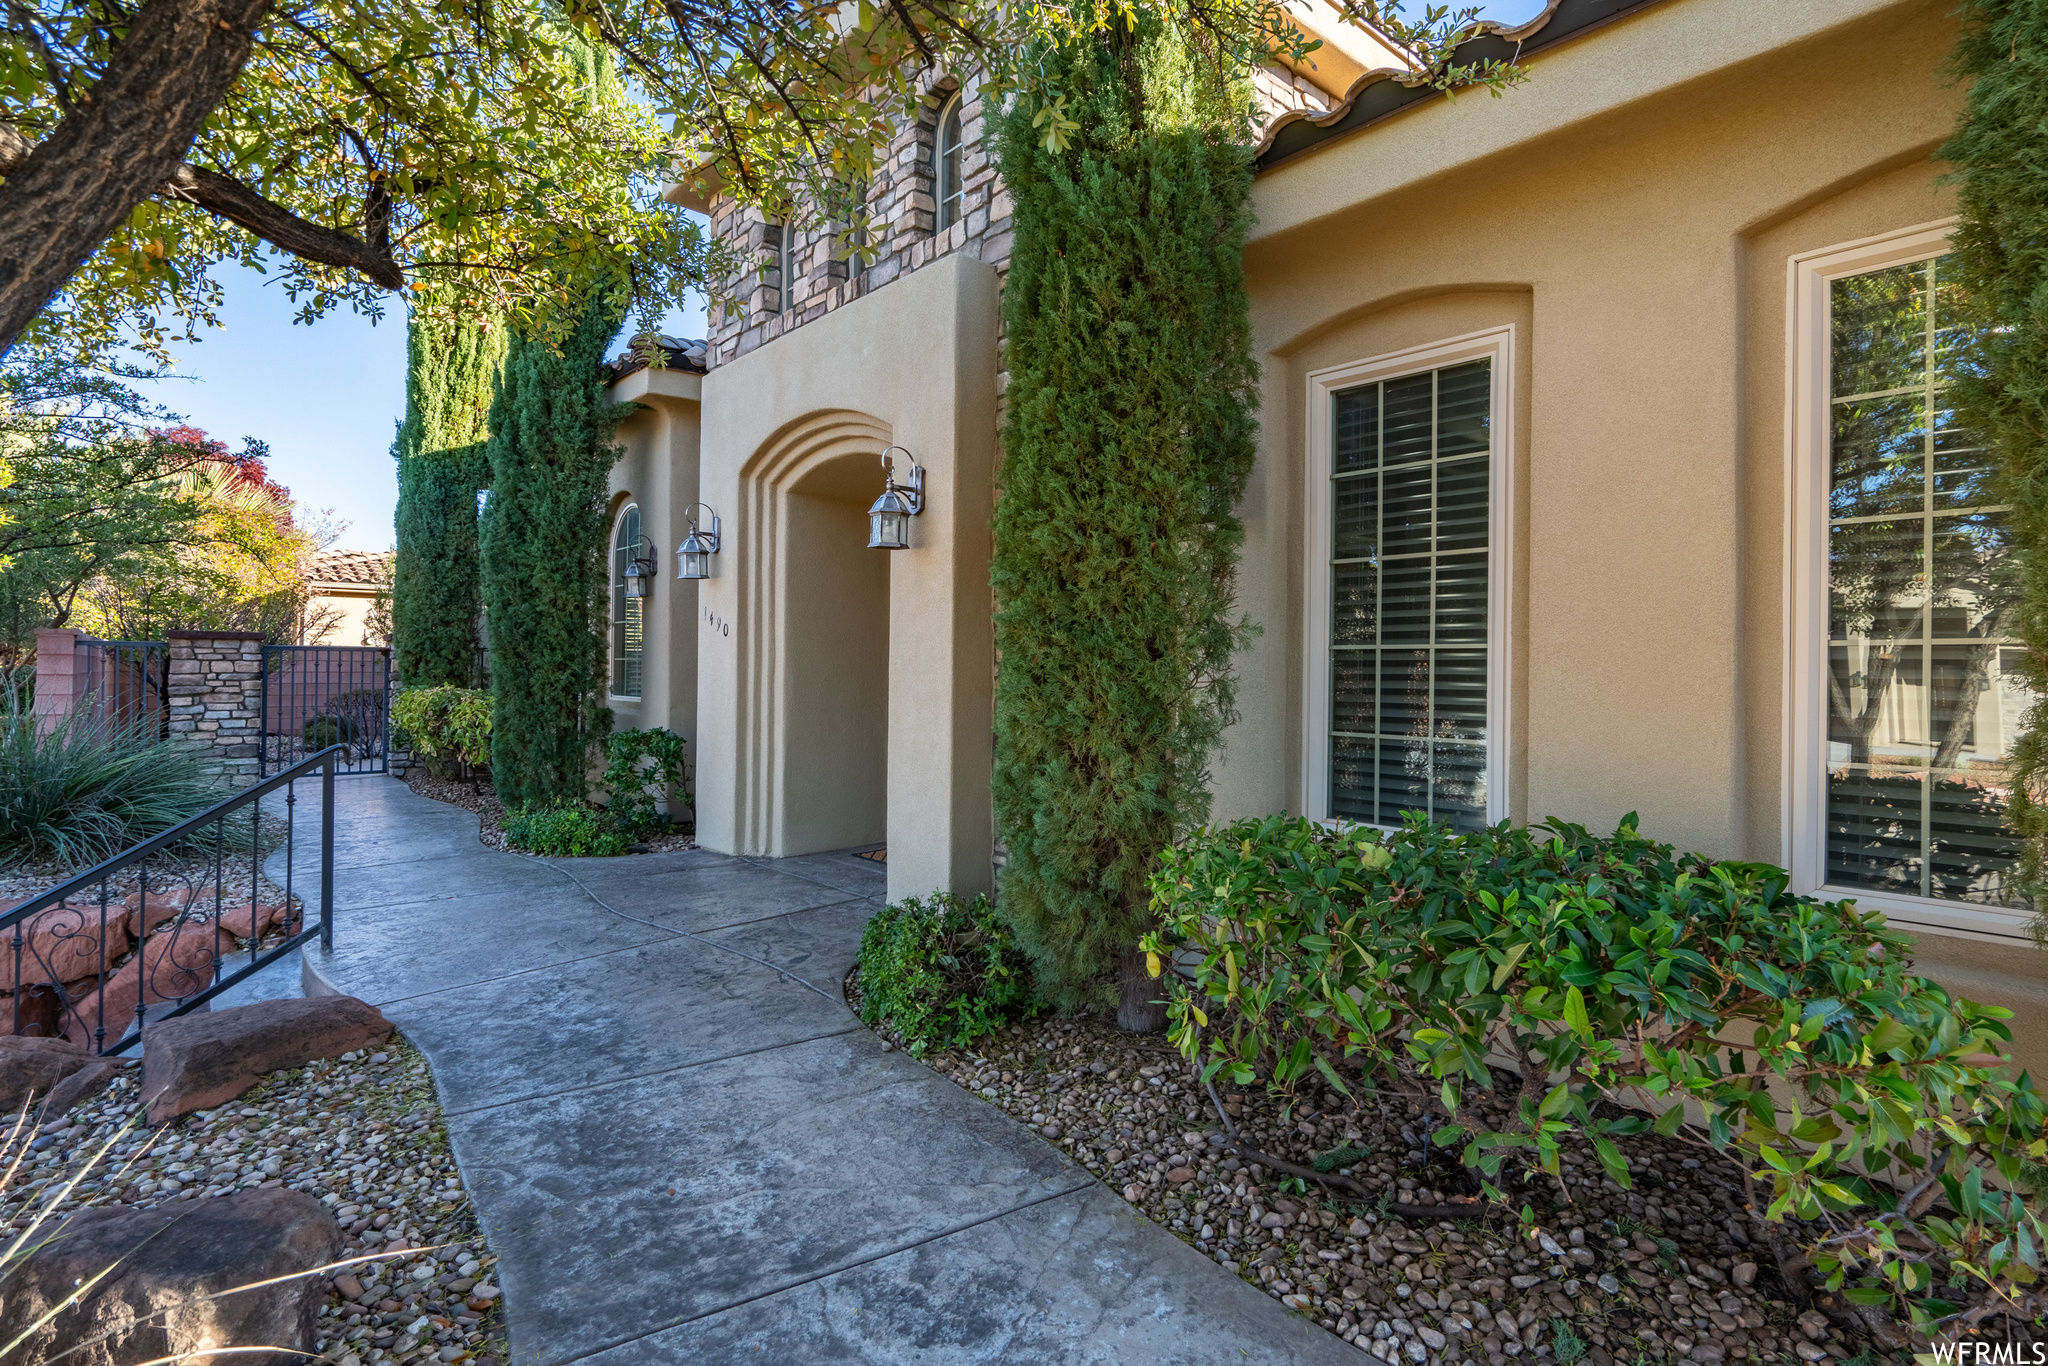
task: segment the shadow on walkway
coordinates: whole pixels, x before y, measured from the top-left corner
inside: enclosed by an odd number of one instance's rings
[[[1297,1317],[1147,1221],[1048,1143],[869,1034],[843,1004],[838,985],[883,894],[884,869],[848,855],[743,860],[701,851],[600,860],[537,860],[484,848],[472,814],[414,795],[395,779],[362,776],[337,783],[335,950],[306,949],[308,979],[376,1003],[432,1061],[456,1154],[500,1265],[515,1366],[666,1363],[1134,1363],[1360,1362],[1359,1352]]]

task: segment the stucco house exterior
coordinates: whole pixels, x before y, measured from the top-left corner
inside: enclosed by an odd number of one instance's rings
[[[1313,67],[1261,76],[1269,107],[1246,260],[1263,385],[1259,459],[1245,498],[1240,602],[1261,632],[1239,664],[1241,716],[1213,765],[1216,812],[1384,821],[1416,807],[1458,823],[1559,818],[1609,830],[1631,810],[1655,839],[1790,868],[1798,890],[1855,898],[1915,934],[1922,968],[1972,998],[2017,1009],[2021,1061],[2048,1060],[2048,970],[2002,877],[2013,849],[2000,817],[2007,749],[2029,697],[2016,679],[2012,611],[1995,584],[2006,535],[1973,440],[1952,425],[1942,392],[1956,319],[1941,269],[1953,204],[1934,154],[1954,125],[1963,94],[1943,73],[1956,33],[1948,0],[1556,0],[1530,23],[1476,40],[1468,56],[1519,54],[1529,80],[1503,97],[1443,98],[1402,85],[1388,46],[1317,11],[1300,22],[1340,38]],[[725,200],[675,192],[761,256],[760,283],[687,364],[624,373],[613,396],[640,403],[614,476],[615,523],[659,572],[653,595],[615,629],[614,708],[692,739],[699,842],[718,851],[786,855],[886,844],[891,897],[992,886],[990,529],[1003,377],[997,306],[1011,230],[972,85],[942,77],[872,194],[892,225],[879,261],[863,273]],[[927,471],[908,551],[867,550],[867,516],[892,445]],[[706,581],[674,577],[691,507],[722,539]]]
[[[388,644],[371,619],[379,594],[390,593],[393,553],[386,551],[333,550],[314,555],[307,566],[308,617],[326,631],[318,643],[352,646]]]

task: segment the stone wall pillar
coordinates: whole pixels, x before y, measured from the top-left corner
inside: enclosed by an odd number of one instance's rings
[[[261,776],[262,636],[254,632],[170,631],[166,633],[170,658],[167,697],[170,733],[174,740],[202,748],[202,763],[224,786],[239,787],[253,783]]]

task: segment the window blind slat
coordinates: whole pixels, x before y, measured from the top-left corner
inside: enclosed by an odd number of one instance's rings
[[[1487,796],[1491,362],[1482,360],[1333,394],[1330,811],[1338,817],[1391,825],[1409,810],[1468,829],[1486,822]]]

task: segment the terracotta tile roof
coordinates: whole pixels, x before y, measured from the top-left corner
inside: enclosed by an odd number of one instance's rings
[[[708,351],[706,341],[643,333],[634,337],[625,352],[606,363],[610,381],[614,383],[653,364],[657,347],[664,356],[666,367],[686,373],[703,374],[707,372]]]
[[[393,553],[350,550],[324,552],[313,557],[308,570],[308,579],[317,583],[352,584],[379,587],[389,585]]]
[[[1342,98],[1325,111],[1290,110],[1266,125],[1256,149],[1257,165],[1262,170],[1326,140],[1365,128],[1412,104],[1442,95],[1426,85],[1407,85],[1408,70],[1381,69],[1366,72],[1356,80]],[[1514,26],[1485,20],[1455,50],[1450,62],[1461,67],[1489,60],[1514,61],[1653,5],[1662,0],[1547,0],[1539,15]]]

